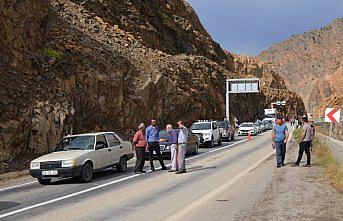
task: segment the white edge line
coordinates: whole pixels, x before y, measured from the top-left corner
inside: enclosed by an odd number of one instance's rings
[[[38,181],[33,181],[29,182],[17,185],[6,187],[0,189],[0,193],[1,192],[12,189],[28,185],[36,183],[38,183]]]
[[[39,207],[46,205],[66,199],[79,195],[95,190],[114,184],[130,179],[136,177],[144,175],[142,174],[136,174],[121,179],[112,181],[108,183],[103,184],[90,188],[70,194],[50,200],[40,203],[26,207],[16,210],[3,214],[0,215],[0,219],[3,218],[17,214],[25,211]],[[248,141],[249,140],[246,139],[239,141],[223,147],[211,150],[206,152],[186,159],[188,162],[188,160],[192,159],[212,153],[232,146],[238,144]],[[21,184],[23,185],[27,185],[31,183],[25,183],[27,184]],[[161,167],[160,167],[156,169],[161,169]],[[151,170],[147,172],[152,172]],[[0,189],[3,190],[5,189]]]

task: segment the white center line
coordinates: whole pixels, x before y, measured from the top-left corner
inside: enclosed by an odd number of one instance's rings
[[[29,210],[39,207],[44,206],[49,204],[67,199],[76,196],[89,192],[111,185],[124,181],[140,176],[145,175],[143,174],[136,174],[134,175],[133,175],[116,180],[106,183],[90,188],[70,194],[50,200],[40,203],[36,204],[16,210],[3,214],[0,215],[0,219],[3,218],[10,216]],[[247,141],[249,140],[245,139],[216,149],[211,150],[195,156],[186,159],[186,161],[215,152]],[[161,167],[160,167],[156,169],[161,169]],[[30,183],[28,183],[24,185],[28,185]],[[147,172],[151,172],[151,169],[150,171]]]

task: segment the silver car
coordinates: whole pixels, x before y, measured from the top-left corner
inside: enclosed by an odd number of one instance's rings
[[[132,144],[130,142],[124,141],[114,132],[103,132],[99,133],[94,133],[74,135],[64,137],[59,143],[53,152],[42,156],[30,162],[30,174],[42,184],[49,184],[53,178],[64,177],[78,177],[83,182],[90,182],[94,172],[104,169],[104,168],[115,167],[122,172],[127,171],[127,161],[133,158]]]

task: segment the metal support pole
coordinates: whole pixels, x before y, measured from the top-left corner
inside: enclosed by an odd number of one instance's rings
[[[329,136],[328,141],[328,145],[330,149],[331,147],[331,140],[333,127],[333,123],[331,121],[330,123]]]
[[[229,122],[230,120],[230,111],[229,107],[230,109],[229,98],[230,95],[229,90],[229,83],[227,80],[226,85],[226,117]]]

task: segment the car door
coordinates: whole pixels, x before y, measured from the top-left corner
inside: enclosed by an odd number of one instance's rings
[[[94,169],[98,169],[106,167],[110,165],[111,159],[111,150],[109,149],[107,141],[104,134],[102,134],[96,136],[96,151],[95,149],[96,155],[96,160],[95,165],[96,163],[96,168]],[[104,145],[100,148],[97,148],[97,146],[99,147],[100,145]]]
[[[118,162],[119,162],[120,158],[123,154],[124,149],[117,137],[112,133],[108,133],[107,135],[106,133],[106,138],[109,144],[109,147],[111,151],[110,158],[111,163],[114,164]]]
[[[217,141],[219,140],[219,130],[216,123],[214,121],[212,124],[212,129],[214,137],[214,140]]]

